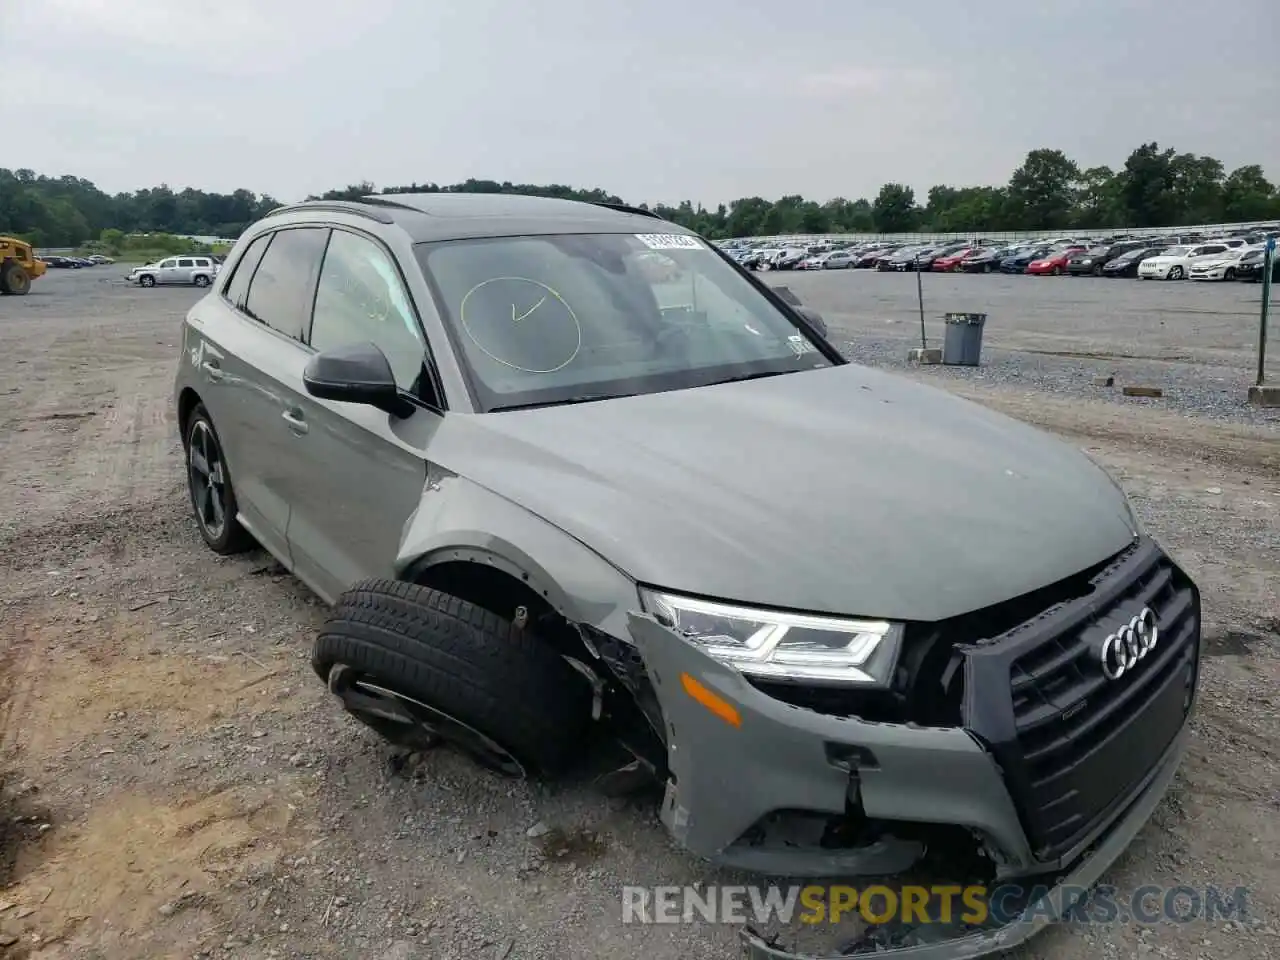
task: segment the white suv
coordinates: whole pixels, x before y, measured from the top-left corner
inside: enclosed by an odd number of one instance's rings
[[[145,287],[152,287],[161,284],[193,285],[206,288],[219,273],[219,264],[210,256],[177,256],[166,258],[156,263],[136,268],[129,275],[128,279]]]
[[[1143,261],[1139,264],[1137,276],[1141,279],[1181,280],[1187,277],[1195,258],[1225,253],[1229,248],[1225,243],[1215,242],[1196,245],[1187,245],[1171,247],[1159,255]]]

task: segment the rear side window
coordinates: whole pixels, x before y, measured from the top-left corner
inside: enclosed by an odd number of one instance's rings
[[[243,308],[246,294],[255,270],[263,255],[273,235],[268,233],[254,239],[240,258],[223,290],[223,296],[237,308]]]
[[[329,234],[329,229],[309,227],[282,230],[277,233],[261,260],[251,280],[244,307],[248,315],[290,338],[303,342],[314,295],[317,275]]]
[[[189,268],[194,266],[194,260],[188,258],[178,260],[178,266],[184,268]]]

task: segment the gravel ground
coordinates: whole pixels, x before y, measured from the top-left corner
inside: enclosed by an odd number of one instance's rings
[[[1146,281],[1082,277],[928,274],[921,277],[927,342],[940,348],[945,336],[944,312],[986,312],[982,368],[940,367],[930,372],[936,378],[1015,386],[1051,394],[1110,401],[1129,407],[1145,404],[1194,416],[1272,426],[1280,424],[1280,410],[1258,408],[1247,403],[1247,387],[1255,381],[1261,284]],[[908,349],[920,345],[919,303],[915,275],[858,271],[760,273],[770,283],[787,285],[807,304],[825,314],[833,335],[852,359],[879,367],[906,368]],[[1122,397],[1121,385],[1160,386],[1165,395],[1155,402]],[[1280,349],[1272,345],[1269,381],[1280,378]],[[1114,388],[1094,386],[1095,377],[1115,376]]]
[[[400,757],[343,715],[308,668],[309,643],[324,612],[306,590],[261,553],[223,561],[205,550],[189,520],[169,398],[179,322],[195,291],[123,287],[117,267],[43,277],[28,298],[0,298],[0,636],[5,784],[11,808],[0,835],[0,943],[10,956],[112,960],[129,957],[676,958],[734,957],[735,931],[705,924],[635,927],[620,923],[620,885],[734,881],[689,860],[667,842],[650,803],[601,798],[580,779],[549,788],[490,779],[447,752]],[[925,277],[929,308],[988,311],[992,363],[977,370],[904,371],[1067,436],[1118,474],[1148,526],[1201,582],[1208,621],[1202,693],[1191,752],[1168,799],[1108,880],[1124,889],[1147,883],[1251,887],[1249,921],[1052,929],[1022,955],[1053,960],[1153,956],[1184,960],[1275,957],[1280,951],[1280,793],[1277,769],[1280,600],[1280,424],[1239,402],[1249,381],[1253,287],[991,277]],[[785,277],[859,359],[901,368],[916,308],[914,279],[860,274]],[[1096,371],[1167,386],[1162,401],[1130,402],[1091,385]]]

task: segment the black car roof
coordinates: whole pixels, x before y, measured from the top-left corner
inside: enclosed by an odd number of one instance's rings
[[[690,235],[694,232],[645,211],[620,204],[596,203],[512,194],[444,193],[422,193],[367,196],[353,201],[306,201],[275,209],[270,215],[315,213],[318,218],[337,212],[362,216],[384,224],[393,224],[405,230],[415,242],[485,237],[572,233],[657,233]]]

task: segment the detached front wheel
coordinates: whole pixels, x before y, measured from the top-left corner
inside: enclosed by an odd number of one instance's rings
[[[545,641],[486,610],[442,592],[395,580],[369,580],[357,584],[339,598],[314,644],[312,666],[350,713],[392,744],[416,750],[441,741],[491,771],[513,779],[551,777],[569,768],[582,753],[593,697],[589,682]]]

